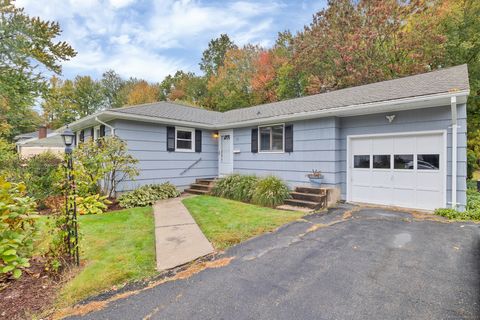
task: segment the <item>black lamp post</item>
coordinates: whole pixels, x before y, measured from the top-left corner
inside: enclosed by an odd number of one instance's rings
[[[72,146],[76,135],[67,127],[66,130],[61,134],[65,146],[66,164],[66,173],[67,185],[65,195],[65,205],[67,221],[66,220],[67,232],[67,237],[69,252],[70,255],[74,257],[77,266],[79,266],[78,232],[76,202],[76,190],[73,171],[73,151]],[[70,201],[74,202],[70,205]]]

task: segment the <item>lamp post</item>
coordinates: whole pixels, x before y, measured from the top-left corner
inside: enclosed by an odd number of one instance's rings
[[[78,232],[76,202],[76,190],[73,171],[73,151],[72,146],[76,135],[67,127],[66,130],[61,134],[65,146],[66,164],[66,173],[67,185],[65,193],[66,199],[65,205],[67,221],[66,222],[69,254],[74,257],[77,266],[79,266]],[[71,199],[73,201],[72,205],[68,205]]]

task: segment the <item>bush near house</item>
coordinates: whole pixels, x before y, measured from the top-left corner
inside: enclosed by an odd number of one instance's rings
[[[10,183],[0,176],[0,288],[2,282],[6,280],[10,277],[17,279],[21,276],[23,268],[29,267],[29,261],[32,256],[33,250],[33,243],[38,234],[38,228],[36,223],[37,217],[35,210],[36,205],[33,199],[26,195],[26,188],[24,184]]]
[[[153,205],[156,201],[165,199],[170,198],[177,197],[181,194],[174,185],[168,182],[160,184],[145,185],[133,191],[124,194],[119,197],[119,202],[121,207],[126,208],[140,207],[144,207]]]
[[[260,178],[249,175],[234,174],[229,176],[219,179],[212,190],[213,195],[221,197],[244,202],[257,204],[262,206],[273,207],[283,204],[284,200],[290,196],[287,185],[280,179],[274,176],[269,176],[264,178]]]
[[[469,220],[480,221],[480,193],[476,189],[476,182],[471,181],[467,183],[468,188],[467,191],[467,201],[466,210],[463,212],[461,212],[451,208],[441,208],[435,210],[435,214],[441,216],[454,220]]]

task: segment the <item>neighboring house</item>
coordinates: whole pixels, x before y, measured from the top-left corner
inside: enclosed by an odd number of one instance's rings
[[[221,176],[235,173],[279,176],[291,186],[309,185],[307,174],[313,169],[320,170],[324,177],[324,184],[339,189],[343,200],[424,209],[454,206],[463,209],[466,203],[466,103],[469,92],[467,66],[463,65],[418,75],[246,108],[221,113],[168,102],[161,102],[108,110],[80,119],[70,125],[80,141],[92,136],[97,137],[114,134],[127,142],[130,153],[139,160],[140,175],[133,181],[127,181],[119,185],[119,192],[131,190],[143,184],[170,181],[180,188],[185,188],[197,178]]]
[[[40,126],[38,132],[35,132],[18,135],[14,138],[16,145],[17,151],[20,156],[24,158],[28,158],[41,153],[48,151],[55,153],[60,154],[64,152],[64,146],[63,141],[59,133],[53,131],[48,129],[44,126]]]

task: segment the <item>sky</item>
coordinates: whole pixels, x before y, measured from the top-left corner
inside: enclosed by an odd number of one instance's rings
[[[26,13],[47,20],[58,21],[63,31],[58,39],[66,41],[78,52],[77,56],[63,64],[63,77],[72,78],[78,75],[89,75],[97,79],[108,69],[113,69],[124,78],[133,77],[141,78],[153,82],[160,82],[167,75],[179,70],[189,71],[200,73],[198,64],[209,41],[223,33],[227,33],[238,46],[250,43],[268,47],[272,45],[279,31],[289,30],[295,33],[311,22],[313,14],[325,6],[326,0],[266,0],[260,1],[182,0],[26,0],[16,0],[16,6],[25,8]]]

